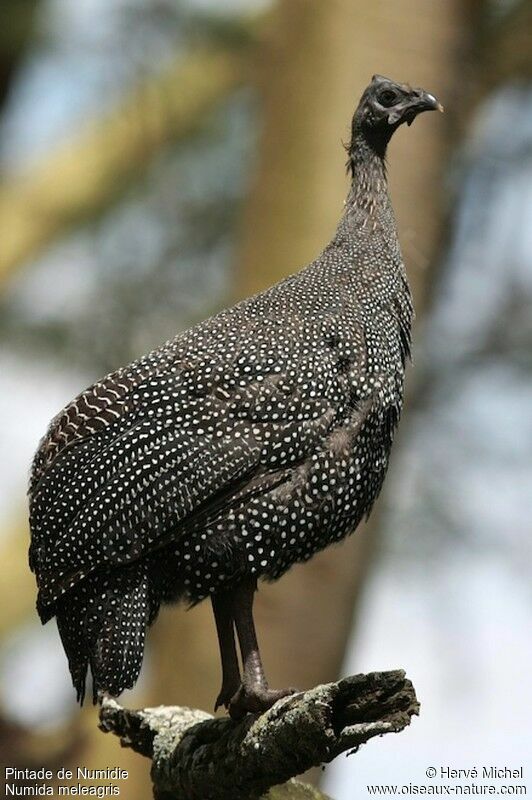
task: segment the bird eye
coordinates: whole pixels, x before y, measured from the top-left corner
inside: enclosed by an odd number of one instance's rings
[[[378,98],[379,103],[385,107],[390,107],[397,99],[397,94],[393,90],[387,89],[379,93]]]

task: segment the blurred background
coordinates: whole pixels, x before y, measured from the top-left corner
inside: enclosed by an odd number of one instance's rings
[[[422,705],[421,715],[401,737],[386,737],[314,776],[335,800],[366,796],[367,783],[423,783],[426,766],[530,765],[532,626],[532,3],[520,0],[146,0],[2,0],[0,15],[0,753],[9,766],[121,766],[131,773],[122,795],[132,800],[150,797],[149,763],[98,731],[94,708],[77,709],[55,623],[41,628],[34,609],[35,586],[26,561],[28,537],[25,491],[30,459],[51,417],[85,385],[229,303],[270,284],[312,259],[332,235],[347,188],[342,146],[357,99],[374,72],[426,87],[444,103],[447,115],[428,115],[397,134],[389,150],[391,193],[418,314],[407,406],[383,495],[367,526],[259,593],[257,620],[270,684],[306,687],[353,672],[403,667],[414,682]],[[219,687],[218,649],[209,605],[164,611],[150,634],[141,680],[126,704],[183,704],[210,709]]]

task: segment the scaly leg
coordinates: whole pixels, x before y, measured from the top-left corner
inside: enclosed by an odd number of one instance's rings
[[[220,705],[229,708],[231,698],[236,694],[241,684],[241,679],[235,643],[234,630],[233,605],[231,593],[227,592],[212,596],[211,600],[216,624],[222,667],[222,686],[215,705],[215,712]]]
[[[248,580],[232,592],[234,619],[241,652],[243,668],[243,679],[242,684],[231,700],[229,707],[229,713],[233,719],[240,719],[247,713],[262,713],[272,706],[279,698],[295,693],[293,689],[272,690],[268,688],[260,655],[252,613],[254,594],[256,590],[256,581]]]

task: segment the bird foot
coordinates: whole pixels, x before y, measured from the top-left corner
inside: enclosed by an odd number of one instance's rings
[[[229,714],[233,720],[241,720],[247,713],[258,714],[263,713],[274,705],[281,698],[295,694],[297,690],[292,688],[281,689],[275,690],[261,687],[245,686],[243,683],[231,699],[227,707]]]

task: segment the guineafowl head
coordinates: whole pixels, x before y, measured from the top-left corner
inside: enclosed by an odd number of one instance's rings
[[[358,141],[364,140],[383,156],[387,144],[395,130],[403,123],[410,125],[419,113],[431,110],[443,111],[443,107],[433,95],[420,88],[414,88],[407,84],[399,83],[380,75],[374,75],[371,82],[364,92],[354,115],[352,125],[352,137],[350,151]]]

